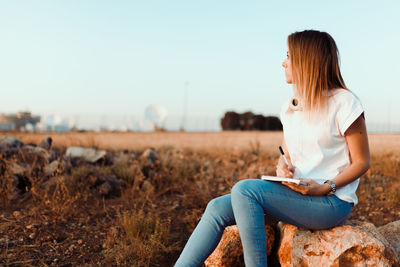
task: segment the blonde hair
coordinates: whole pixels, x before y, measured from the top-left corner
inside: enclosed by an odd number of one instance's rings
[[[304,30],[306,31],[292,33],[288,37],[288,46],[292,69],[292,78],[298,94],[303,104],[303,108],[310,116],[326,111],[327,107],[329,90],[336,88],[342,88],[347,89],[341,74],[339,66],[339,53],[335,41],[328,33],[312,30]]]

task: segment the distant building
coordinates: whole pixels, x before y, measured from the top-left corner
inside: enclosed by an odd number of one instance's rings
[[[15,124],[13,124],[11,120],[7,116],[0,114],[0,130],[3,131],[13,131],[11,130],[15,129]]]
[[[5,115],[0,113],[0,131],[24,131],[28,128],[26,127],[28,126],[32,127],[33,130],[36,130],[36,124],[40,122],[40,116],[34,116],[29,112],[20,112],[16,114]]]

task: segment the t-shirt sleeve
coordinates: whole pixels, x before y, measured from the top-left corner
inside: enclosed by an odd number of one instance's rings
[[[339,131],[342,137],[346,131],[351,125],[364,111],[364,110],[360,101],[356,95],[350,91],[344,91],[338,98],[338,109],[336,119]]]

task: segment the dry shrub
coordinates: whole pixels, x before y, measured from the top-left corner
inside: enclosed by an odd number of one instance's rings
[[[370,172],[381,175],[400,178],[400,157],[392,153],[387,153],[383,154],[378,154],[376,155],[372,154],[371,157]]]
[[[81,193],[71,193],[68,187],[65,183],[63,176],[57,179],[54,187],[47,187],[42,189],[38,187],[34,186],[31,191],[32,195],[37,202],[37,206],[47,209],[49,212],[50,217],[54,225],[55,230],[59,221],[64,221],[71,218],[77,214],[77,210],[78,203],[81,198]]]
[[[135,210],[131,212],[125,212],[119,219],[120,226],[112,228],[105,243],[103,252],[105,256],[105,264],[109,266],[113,265],[122,266],[150,266],[155,259],[162,257],[163,254],[169,253],[177,249],[176,245],[169,243],[171,222],[170,218],[162,221],[152,213],[146,213],[141,210]]]
[[[142,165],[140,160],[136,159],[136,156],[132,157],[133,156],[128,154],[120,153],[115,157],[113,166],[111,168],[111,172],[119,179],[125,181],[127,185],[131,185],[135,188],[138,188],[145,178],[142,171]]]
[[[389,189],[387,194],[388,198],[388,200],[396,203],[400,203],[400,182],[396,182],[398,183],[393,184]]]
[[[12,177],[8,176],[2,176],[0,180],[0,205],[1,209],[5,209],[9,208],[11,201],[11,200],[13,197],[13,191],[12,193],[14,180]]]

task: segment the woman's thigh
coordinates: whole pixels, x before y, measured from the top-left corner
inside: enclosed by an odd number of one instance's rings
[[[264,212],[278,220],[286,222],[299,227],[313,229],[326,229],[338,225],[347,219],[353,207],[351,203],[341,200],[334,195],[324,196],[314,196],[304,195],[291,189],[280,183],[267,181],[259,179],[246,179],[238,182],[232,189],[233,194],[241,194],[256,200],[263,208]]]

